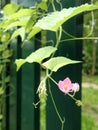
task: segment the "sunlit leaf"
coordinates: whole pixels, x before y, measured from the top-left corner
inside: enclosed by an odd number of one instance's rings
[[[40,64],[41,64],[42,61],[47,58],[54,52],[58,49],[57,48],[50,46],[45,47],[41,48],[30,54],[27,58],[23,59],[18,59],[16,60],[17,70],[19,70],[19,69],[23,64],[27,62],[30,63],[36,62]]]
[[[12,15],[11,15],[9,19],[18,19],[22,17],[29,16],[31,16],[33,12],[33,10],[31,9],[20,9],[20,10]]]
[[[25,29],[26,28],[22,27],[18,29],[12,34],[11,39],[11,40],[15,38],[20,35],[20,36],[22,40],[22,42],[25,38]]]
[[[31,39],[31,38],[41,31],[41,28],[37,27],[34,26],[29,34],[27,38],[27,40]]]
[[[33,28],[31,27],[35,24],[37,17],[38,16],[33,16],[35,15],[31,16],[26,25],[26,32],[28,32]]]
[[[11,25],[14,21],[15,20],[6,20],[0,23],[0,28],[4,29],[8,29],[6,28]]]
[[[77,61],[69,59],[65,57],[55,57],[53,58],[52,58],[44,63],[42,65],[46,68],[52,70],[50,71],[55,71],[55,72],[60,68],[66,65],[71,64],[80,63],[80,61]]]
[[[6,27],[6,30],[10,30],[8,29],[15,27],[25,26],[27,24],[28,20],[20,20],[22,21],[17,21],[13,22]]]
[[[42,1],[41,3],[37,4],[37,8],[39,8],[43,10],[47,11],[48,8],[47,7],[46,1]]]
[[[16,59],[15,64],[16,62],[17,68],[17,72],[23,64],[27,62],[26,61],[25,59]]]
[[[11,35],[10,32],[8,32],[4,33],[1,37],[1,42],[6,42],[10,39]]]
[[[13,52],[12,50],[5,50],[2,55],[2,59],[4,59],[8,58],[12,56]]]
[[[14,13],[18,10],[19,7],[20,6],[14,3],[10,3],[12,4],[7,4],[3,9],[4,14],[9,15],[13,14]]]
[[[41,19],[36,23],[34,28],[36,27],[40,28],[44,30],[48,30],[57,31],[60,26],[65,22],[71,18],[83,12],[88,11],[94,10],[98,9],[98,5],[90,5],[86,4],[84,5],[79,6],[77,7],[71,7],[67,9],[65,9],[65,8],[60,11],[56,11],[49,14],[45,17],[44,17]]]

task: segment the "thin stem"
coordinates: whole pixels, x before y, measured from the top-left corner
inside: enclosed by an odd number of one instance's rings
[[[50,76],[48,75],[49,78],[58,86],[57,82]]]
[[[62,34],[62,27],[61,25],[59,29],[56,33],[56,42],[55,47],[58,48],[58,46],[59,46]],[[51,58],[54,57],[55,53],[55,51],[51,56]]]
[[[78,106],[82,106],[83,105],[81,101],[76,99],[74,96],[69,93],[66,94],[73,99]]]
[[[56,33],[56,36],[57,42],[55,46],[56,47],[58,47],[61,39],[62,33],[62,26],[60,26],[59,30],[60,31]]]
[[[56,0],[56,2],[60,5],[60,9],[62,9],[62,7],[63,9],[62,4],[60,0]]]
[[[72,35],[63,29],[64,30],[62,30],[64,34],[72,38],[77,38],[73,35]]]
[[[62,126],[61,125],[61,130],[65,129],[64,128],[65,118],[63,120],[62,117],[60,115],[55,102],[53,96],[51,89],[50,83],[48,78],[48,80],[49,91],[51,98],[52,102],[55,110],[60,121]],[[49,78],[50,78],[50,77],[49,76]],[[52,79],[52,81],[53,81],[53,80]]]
[[[92,24],[94,21],[95,17],[94,19],[94,11],[91,11],[91,21],[92,23],[91,24],[91,30],[89,34],[87,35],[90,36],[91,35],[94,29],[94,24]],[[95,3],[93,1],[93,0],[91,0],[91,4]]]
[[[74,101],[78,101],[77,100],[74,96],[69,93],[66,94],[71,97]]]
[[[54,4],[54,0],[51,0],[52,7],[54,12],[56,11],[56,9]]]
[[[71,38],[59,41],[61,42],[59,43],[62,43],[68,41],[81,40],[89,40],[96,39],[97,41],[98,37],[81,37],[79,38]]]

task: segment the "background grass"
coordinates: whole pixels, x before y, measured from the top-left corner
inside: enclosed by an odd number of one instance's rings
[[[94,75],[83,75],[82,77],[82,81],[84,82],[95,83],[93,84],[98,84],[98,75],[92,76]]]
[[[91,84],[89,87],[84,87],[83,85],[82,90],[82,100],[83,104],[82,111],[82,130],[98,130],[98,89],[92,88]],[[98,84],[98,76],[83,76],[83,82],[87,82],[91,83]]]

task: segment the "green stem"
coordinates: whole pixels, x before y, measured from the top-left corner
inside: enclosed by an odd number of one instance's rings
[[[81,37],[79,38],[70,38],[65,40],[61,40],[60,43],[62,43],[68,41],[81,40],[89,40],[96,39],[97,41],[98,37]]]
[[[60,115],[55,102],[53,96],[51,89],[50,83],[48,78],[48,80],[49,91],[51,98],[52,102],[56,113],[61,123],[61,130],[65,129],[64,128],[65,118],[63,120],[62,117]],[[51,77],[52,81],[54,80],[52,79]],[[50,78],[50,77],[49,76],[49,78]],[[56,83],[56,82],[55,81],[55,83]]]
[[[94,27],[93,23],[92,25],[91,23],[91,30],[89,34],[87,35],[89,36],[93,33]],[[95,18],[94,17],[94,11],[91,11],[91,21],[93,22]],[[93,1],[93,0],[91,0],[91,4],[95,3]]]
[[[56,9],[54,4],[54,0],[51,0],[52,7],[54,12],[56,11]]]
[[[71,97],[75,102],[80,101],[78,100],[73,96],[75,95],[72,95],[69,93],[66,94]],[[57,82],[50,76],[48,75],[49,78],[58,86]],[[80,100],[81,104],[82,106],[82,102]]]
[[[68,93],[66,94],[71,97],[74,101],[77,101],[77,99],[72,95]]]
[[[63,33],[71,38],[77,38],[73,35],[72,35],[63,29],[63,31],[62,29]]]
[[[69,93],[66,94],[73,99],[78,106],[82,106],[83,105],[81,101],[76,99],[74,96]]]
[[[62,27],[61,25],[59,29],[56,33],[56,39],[57,41],[55,47],[58,48],[61,38],[62,34]]]
[[[58,84],[52,77],[48,75],[48,76],[58,87]]]
[[[59,5],[60,5],[60,9],[62,9],[62,7],[63,9],[62,4],[60,0],[56,0]]]

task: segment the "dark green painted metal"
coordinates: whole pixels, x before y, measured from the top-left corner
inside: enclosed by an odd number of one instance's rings
[[[13,88],[12,90],[13,92],[10,97],[10,117],[9,121],[10,123],[9,128],[10,126],[9,130],[29,130],[27,129],[34,130],[39,130],[39,109],[35,109],[32,103],[35,102],[35,103],[38,101],[36,95],[37,88],[40,78],[40,69],[38,65],[32,64],[26,64],[22,67],[18,73],[17,74],[15,64],[12,64],[11,67],[11,83],[13,84]],[[14,52],[14,57],[13,61],[15,60],[15,56],[17,58],[19,58],[21,55],[23,58],[27,56],[32,52],[38,47],[39,49],[39,43],[37,43],[37,41],[34,41],[33,39],[30,41],[22,47],[21,49],[17,43],[12,43],[11,47],[13,48]],[[35,45],[35,42],[36,42],[36,47]]]
[[[22,68],[22,78],[21,83],[22,81],[22,86],[21,101],[21,125],[22,129],[20,130],[27,130],[28,128],[33,130],[34,128],[34,108],[32,102],[33,104],[34,98],[34,88],[35,84],[34,79],[35,74],[34,73],[34,65],[29,64],[25,64]],[[30,52],[34,51],[34,42],[32,45],[28,44],[24,45],[24,47],[22,49],[22,55],[23,57],[27,56]]]
[[[19,36],[16,42],[15,40],[14,43],[11,44],[12,49],[13,47],[14,52],[13,61],[12,60],[11,71],[11,81],[13,85],[14,91],[12,95],[10,97],[10,109],[9,113],[10,113],[9,121],[10,125],[9,126],[9,130],[29,130],[27,129],[34,130],[39,130],[39,109],[34,109],[34,107],[32,103],[35,102],[35,104],[38,100],[38,96],[37,98],[36,93],[40,78],[40,69],[38,64],[26,64],[20,69],[18,73],[16,71],[16,67],[14,63],[13,65],[13,62],[16,58],[23,58],[27,56],[32,52],[38,48],[40,47],[40,43],[36,40],[32,39],[33,40],[27,41],[29,42],[22,47],[21,46],[21,40]],[[27,2],[27,4],[22,3],[23,4],[27,6],[31,6],[31,2],[33,1],[27,1],[13,0],[16,2],[21,4],[22,1],[23,2]],[[40,38],[40,34],[38,34],[37,37],[37,39]]]
[[[22,95],[21,102],[21,125],[22,129],[20,130],[28,130],[28,127],[31,130],[40,129],[38,128],[39,126],[39,110],[34,108],[33,103],[34,101],[34,103],[38,102],[36,100],[36,93],[38,85],[39,85],[40,75],[39,65],[35,64],[25,64],[22,68],[22,90],[21,97]],[[35,46],[34,41],[34,40],[30,41],[33,42],[33,43],[30,44],[30,43],[24,45],[22,49],[22,57],[23,57],[27,56],[30,52],[34,51],[37,48],[39,48],[39,44],[36,40],[36,44]]]
[[[9,113],[10,115],[8,121],[9,119],[9,128],[5,129],[8,130],[6,129],[13,130],[13,129],[16,130],[17,123],[16,125],[17,119],[17,80],[16,65],[14,63],[17,56],[17,42],[15,39],[11,44],[10,46],[13,50],[13,54],[10,65],[10,70],[11,82],[10,80],[11,84],[11,88],[10,91],[11,93],[9,97],[10,99],[9,106],[10,110],[9,108]]]
[[[34,109],[34,107],[32,104],[34,100],[35,104],[38,100],[36,93],[37,87],[39,83],[40,73],[38,64],[25,64],[17,75],[16,71],[15,73],[15,65],[12,65],[11,70],[11,80],[13,84],[13,90],[12,88],[13,93],[10,97],[10,116],[9,120],[10,124],[9,126],[9,130],[39,130],[39,111],[38,109]],[[81,130],[81,108],[77,107],[73,100],[66,96],[61,92],[58,89],[55,85],[51,83],[53,95],[57,105],[59,111],[62,117],[65,117],[66,121],[65,123],[64,130]],[[70,41],[72,42],[63,43],[60,45],[59,50],[56,55],[61,55],[77,60],[81,60],[82,56],[82,42],[80,41]],[[76,64],[78,65],[71,65],[64,67],[57,72],[56,75],[54,72],[53,76],[56,81],[63,80],[66,76],[70,77],[73,82],[79,82],[80,85],[81,83],[81,68],[82,68],[81,64]],[[48,93],[47,108],[47,130],[60,130],[61,128],[61,124],[56,114],[51,101],[49,94]],[[37,41],[31,40],[29,44],[27,43],[24,47],[19,49],[19,45],[17,50],[17,43],[15,42],[11,45],[14,50],[14,59],[17,58],[17,54],[20,57],[25,57],[31,52],[35,50],[40,47],[40,45]],[[77,36],[81,36],[82,34],[82,15],[79,16],[74,18],[69,21],[65,24],[64,23],[63,28],[67,30],[70,33]],[[77,5],[81,4],[81,2],[77,0],[62,0],[63,6],[64,7],[68,7]],[[51,37],[55,40],[54,34],[53,33],[49,33],[49,37]],[[81,90],[76,96],[77,98],[81,98]],[[65,38],[69,38],[63,34],[62,39]],[[24,1],[15,0],[19,3],[24,2]],[[35,37],[40,38],[39,34]],[[27,1],[29,5],[32,6],[30,5],[32,4]],[[60,7],[57,4],[58,8]],[[18,53],[21,52],[21,54]],[[31,0],[29,1],[32,2]],[[24,5],[26,4],[25,2]]]
[[[81,107],[77,107],[77,106],[73,100],[66,95],[63,94],[58,88],[55,84],[51,83],[51,87],[55,102],[56,102],[58,110],[59,111],[62,118],[65,117],[65,121],[64,130],[81,130]],[[65,43],[65,42],[60,44],[59,49],[56,55],[61,56],[61,55],[76,60],[82,60],[82,41],[70,41]],[[64,79],[69,76],[72,81],[73,82],[78,82],[80,85],[81,87],[81,77],[82,65],[80,64],[75,64],[73,65],[69,65],[61,69],[56,73],[53,74],[53,77],[57,82]],[[53,105],[51,101],[49,93],[48,92],[47,109],[47,130],[60,130],[61,128],[61,124],[54,109]],[[82,15],[76,16],[78,17],[73,18],[63,25],[63,29],[64,29],[69,33],[73,35],[81,37],[82,35],[82,23],[83,25]],[[81,4],[81,1],[69,0],[63,0],[62,3],[63,7],[67,7],[79,5]],[[81,99],[81,88],[80,91],[76,94],[76,98]],[[54,39],[55,42],[55,37],[53,33],[49,33],[49,38],[50,40],[52,36],[52,40]],[[68,38],[69,37],[64,35],[66,34],[63,34],[62,39]]]

